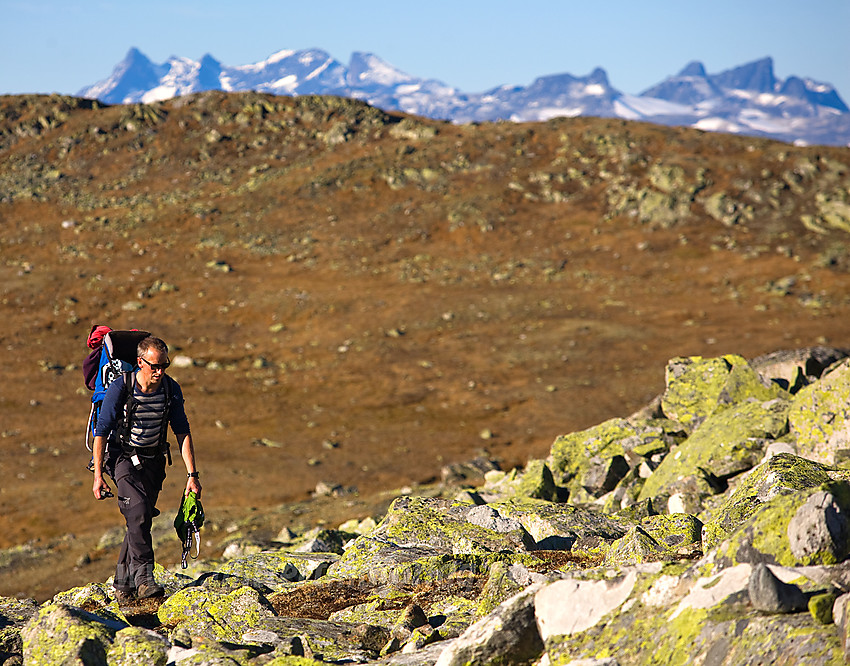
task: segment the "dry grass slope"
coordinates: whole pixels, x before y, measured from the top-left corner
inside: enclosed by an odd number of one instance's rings
[[[104,107],[85,100],[54,96],[0,97],[0,228],[4,364],[0,386],[0,465],[0,548],[25,543],[51,571],[8,566],[0,577],[0,594],[39,594],[108,575],[114,553],[95,548],[99,536],[119,518],[114,506],[92,500],[82,439],[89,401],[80,379],[86,336],[93,322],[155,331],[193,362],[171,372],[183,385],[199,453],[209,516],[304,500],[321,480],[361,494],[437,479],[443,464],[473,458],[483,447],[506,468],[545,454],[556,436],[635,411],[662,388],[664,363],[675,355],[757,354],[820,343],[849,344],[850,150],[824,147],[801,148],[763,140],[592,118],[562,119],[539,124],[455,125],[388,113],[346,99],[210,92],[150,105]],[[330,521],[367,509],[350,497],[320,517]],[[175,508],[183,477],[176,467],[161,506]],[[275,513],[276,529],[308,520],[307,514]]]

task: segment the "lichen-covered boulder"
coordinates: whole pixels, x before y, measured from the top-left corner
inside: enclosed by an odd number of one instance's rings
[[[626,535],[612,544],[605,554],[604,563],[610,566],[623,566],[661,560],[670,553],[664,548],[645,530],[639,526],[633,526]]]
[[[850,521],[843,507],[848,505],[847,497],[840,501],[831,491],[820,490],[809,496],[806,501],[795,513],[788,524],[788,536],[792,553],[800,562],[807,562],[812,559],[821,559],[828,563],[840,562],[847,550],[847,541],[850,536]]]
[[[624,454],[626,450],[639,443],[637,429],[624,419],[615,418],[580,432],[559,436],[552,445],[549,459],[556,482],[562,484],[577,478],[586,467],[592,458],[608,458]]]
[[[288,583],[320,577],[326,573],[331,564],[339,559],[338,555],[331,553],[296,553],[281,550],[262,552],[229,561],[218,569],[219,574],[231,575],[258,582],[274,590],[284,588]]]
[[[751,360],[750,365],[765,378],[775,382],[793,394],[803,387],[819,379],[825,370],[840,360],[848,356],[848,351],[840,349],[822,346],[817,346],[791,350],[781,350],[760,356]]]
[[[724,503],[709,516],[704,516],[703,545],[706,551],[715,547],[729,534],[746,521],[763,504],[780,495],[792,493],[804,489],[817,487],[832,480],[850,479],[850,474],[829,467],[791,454],[783,453],[769,458],[752,470],[738,485]]]
[[[254,578],[248,578],[232,574],[220,572],[210,572],[203,574],[186,587],[203,587],[212,593],[219,594],[228,594],[243,587],[251,587],[261,594],[267,597],[277,591],[280,591],[281,587],[272,588],[260,581]]]
[[[368,624],[339,622],[315,619],[283,617],[265,617],[257,623],[252,632],[253,642],[273,645],[296,639],[300,640],[304,657],[334,663],[361,663],[376,659],[390,638],[390,631],[386,628]],[[291,657],[286,657],[281,663],[299,663],[296,661],[290,662]]]
[[[560,623],[543,622],[542,590],[538,595],[536,606],[549,664],[585,663],[603,664],[612,663],[636,665],[665,664],[682,665],[697,663],[714,664],[773,663],[842,663],[843,652],[838,632],[826,629],[808,613],[785,615],[762,615],[753,613],[749,600],[748,585],[752,567],[745,565],[725,569],[713,575],[695,578],[695,570],[681,574],[671,565],[663,569],[648,570],[652,565],[644,565],[611,581],[584,580],[587,589],[568,595],[557,588],[566,582],[552,583],[552,608],[565,617]],[[573,603],[563,604],[563,598],[570,598]]]
[[[244,587],[227,594],[217,594],[203,587],[188,587],[166,599],[159,608],[157,615],[163,625],[173,628],[181,625],[193,635],[205,636],[211,639],[222,642],[237,642],[244,632],[257,625],[262,618],[273,616],[275,611],[269,601],[252,588]]]
[[[543,644],[535,619],[534,604],[538,586],[531,586],[503,602],[488,615],[473,624],[441,653],[435,666],[464,666],[468,664],[494,665],[499,664],[529,664],[535,662],[543,652]]]
[[[850,449],[850,358],[840,363],[816,382],[801,389],[794,398],[789,414],[789,422],[791,433],[795,437],[799,455],[814,460],[830,464],[836,462],[836,451]]]
[[[107,659],[109,666],[165,666],[168,662],[168,657],[171,644],[165,637],[153,631],[138,627],[131,626],[120,630],[116,633],[115,638],[107,653]]]
[[[606,616],[618,608],[628,600],[634,589],[639,575],[633,570],[612,580],[585,580],[576,577],[554,582],[543,586],[536,592],[535,607],[537,621],[542,639],[547,642],[585,631],[596,625]]]
[[[432,551],[408,548],[402,549],[383,550],[360,558],[369,562],[367,568],[359,574],[367,579],[373,585],[387,586],[389,590],[410,590],[418,585],[449,582],[461,587],[474,584],[475,577],[485,576],[494,562],[503,561],[512,564],[516,563],[532,566],[541,564],[540,560],[528,553],[513,553],[509,552],[470,554],[436,554]],[[332,570],[329,575],[336,577],[344,570]]]
[[[668,559],[673,560],[692,557],[701,551],[701,537],[702,523],[694,516],[687,514],[650,515],[642,519],[640,525],[632,527],[626,535],[614,542],[605,556],[605,564],[623,566]]]
[[[267,666],[320,666],[320,662],[308,658],[288,656],[285,652],[278,655],[276,649],[269,658],[267,646],[258,646],[246,640],[240,641],[239,645],[225,644],[205,637],[193,636],[188,646],[178,645],[173,645],[169,651],[167,663],[182,666],[245,666],[256,663],[261,663]]]
[[[682,426],[668,419],[627,420],[615,418],[580,432],[559,436],[551,447],[548,463],[552,471],[555,483],[568,488],[570,501],[575,503],[594,499],[613,489],[640,457],[647,458],[665,451],[683,437]]]
[[[607,516],[593,506],[578,506],[533,500],[512,499],[490,505],[502,515],[514,519],[519,522],[535,541],[535,550],[571,550],[578,542],[599,541],[610,543],[623,536],[631,525],[630,521],[622,520],[612,516]]]
[[[19,599],[0,597],[0,663],[3,663],[14,655],[22,656],[22,647],[21,630],[31,618],[38,613],[38,605],[34,599]]]
[[[790,494],[782,494],[758,506],[751,516],[735,530],[710,554],[709,562],[714,569],[732,566],[741,563],[763,563],[787,566],[810,565],[830,565],[844,560],[848,554],[848,531],[847,517],[850,513],[850,484],[844,481],[826,483],[816,488],[809,488]],[[792,540],[789,536],[789,527],[813,495],[830,498],[821,510],[826,512],[838,510],[838,530],[831,539],[807,542],[803,547],[792,549]],[[804,533],[810,528],[803,525],[796,528]],[[823,517],[823,523],[828,522],[829,518]]]
[[[707,496],[719,492],[719,488],[712,487],[711,479],[731,477],[750,469],[762,460],[767,442],[780,436],[787,431],[787,416],[791,401],[781,398],[776,398],[766,401],[746,401],[707,416],[691,435],[681,443],[674,453],[667,456],[646,480],[638,496],[638,500],[649,499],[661,494],[673,495],[680,489],[683,479],[692,478],[696,480],[698,490]]]
[[[714,413],[749,400],[765,402],[778,397],[791,398],[778,384],[766,380],[750,366],[742,356],[728,355],[720,357],[708,359],[699,356],[671,359],[668,363],[665,375],[666,387],[661,404],[664,415],[680,423],[692,432],[707,418]]]
[[[507,562],[501,561],[496,561],[490,567],[487,580],[481,592],[478,596],[476,612],[476,617],[482,617],[493,611],[496,607],[507,599],[520,591],[524,586],[520,585],[512,575],[511,568]]]
[[[24,663],[60,665],[83,664],[90,666],[107,665],[106,655],[117,632],[128,625],[106,620],[84,610],[60,603],[50,603],[42,606],[37,613],[21,631],[23,646]]]
[[[89,609],[100,606],[104,607],[108,606],[114,602],[114,595],[112,586],[105,583],[91,583],[84,586],[72,588],[58,593],[51,599],[55,603],[61,603],[66,605]]]
[[[461,502],[432,498],[400,497],[393,502],[386,516],[373,531],[354,540],[340,559],[329,568],[328,575],[339,577],[375,576],[379,577],[411,574],[410,567],[419,568],[417,562],[444,555],[459,556],[445,558],[450,568],[468,556],[504,552],[521,554],[536,547],[534,540],[520,525],[493,515],[493,509]]]
[[[386,609],[387,603],[386,599],[371,599],[370,601],[360,604],[356,604],[334,612],[329,615],[328,619],[333,622],[343,622],[353,624],[369,624],[390,629],[398,620],[399,612],[397,608]]]
[[[552,473],[549,467],[544,461],[531,459],[522,471],[512,470],[506,473],[498,470],[489,471],[484,477],[485,481],[484,485],[477,489],[477,493],[488,502],[509,498],[515,496],[555,501],[558,496],[558,490],[555,484]]]

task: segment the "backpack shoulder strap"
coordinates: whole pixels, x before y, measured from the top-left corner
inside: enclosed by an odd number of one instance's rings
[[[129,445],[132,420],[135,409],[136,402],[133,395],[134,389],[134,373],[131,371],[122,372],[123,384],[121,393],[120,404],[123,408],[123,417],[119,437],[123,445]]]

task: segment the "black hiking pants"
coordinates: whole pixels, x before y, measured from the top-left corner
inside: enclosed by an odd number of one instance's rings
[[[114,456],[108,454],[105,467],[116,484],[116,496],[120,510],[126,522],[127,530],[119,554],[114,581],[114,588],[131,594],[142,582],[154,580],[153,572],[155,563],[151,533],[152,519],[159,514],[156,504],[165,476],[165,455],[159,455],[149,458],[141,458],[143,468],[137,469],[122,451]]]

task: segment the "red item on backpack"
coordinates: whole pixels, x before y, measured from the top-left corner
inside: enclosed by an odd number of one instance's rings
[[[99,349],[102,343],[104,335],[112,331],[110,327],[103,325],[94,325],[92,328],[87,340],[87,346],[91,349]]]

